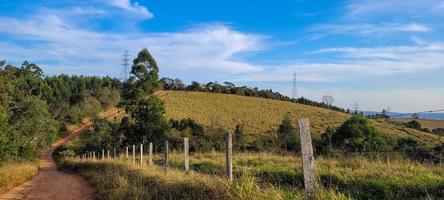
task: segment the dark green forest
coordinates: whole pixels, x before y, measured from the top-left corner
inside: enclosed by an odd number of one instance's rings
[[[78,123],[87,116],[92,117],[97,116],[100,111],[109,107],[115,106],[119,100],[121,84],[118,79],[107,77],[70,76],[66,75],[52,76],[44,76],[42,69],[35,64],[31,63],[25,61],[21,66],[14,66],[1,60],[0,65],[0,161],[15,160],[25,160],[34,159],[38,151],[44,149],[56,140],[66,129],[68,125]]]

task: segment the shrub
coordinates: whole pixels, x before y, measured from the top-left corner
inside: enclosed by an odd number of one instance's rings
[[[361,116],[355,115],[345,122],[332,134],[331,138],[331,142],[334,147],[350,152],[359,151],[379,151],[388,149],[388,145],[374,126],[370,125],[367,118]]]
[[[444,128],[436,128],[438,129],[435,129],[431,132],[436,135],[444,136]]]
[[[413,120],[409,122],[404,124],[406,127],[415,129],[420,130],[421,130],[421,125],[418,121],[414,120]]]
[[[297,133],[297,129],[294,127],[289,114],[287,113],[282,121],[282,122],[277,131],[278,135],[278,142],[280,147],[291,151],[299,151],[300,147],[300,141]]]

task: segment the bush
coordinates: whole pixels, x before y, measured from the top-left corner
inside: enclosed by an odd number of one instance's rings
[[[422,128],[420,123],[418,121],[414,120],[413,120],[409,122],[404,124],[406,127],[415,129],[417,130],[421,130],[421,128]]]
[[[436,135],[444,136],[444,128],[436,128],[438,129],[435,129],[431,132]]]
[[[355,115],[341,125],[331,136],[331,144],[335,147],[349,152],[362,151],[383,151],[389,149],[388,145],[374,126],[370,125],[367,118],[361,116]],[[330,137],[326,137],[326,139],[330,139]],[[329,141],[325,141],[328,143]]]
[[[278,135],[278,142],[280,147],[290,151],[299,151],[300,149],[300,140],[298,136],[297,129],[294,127],[289,114],[286,114],[283,119],[282,122],[277,131]]]

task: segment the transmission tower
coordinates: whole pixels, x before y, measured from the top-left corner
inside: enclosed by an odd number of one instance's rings
[[[126,81],[128,77],[129,60],[129,56],[128,51],[125,51],[123,55],[122,54],[123,58],[123,60],[122,58],[123,63],[122,78],[121,76],[122,81]]]
[[[359,109],[359,105],[358,102],[354,102],[356,103],[353,105],[355,109],[356,114],[357,113]]]
[[[292,94],[292,98],[295,99],[297,98],[297,86],[296,88],[297,77],[296,73],[293,73],[293,87]]]

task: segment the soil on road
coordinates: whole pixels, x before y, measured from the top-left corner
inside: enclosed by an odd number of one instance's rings
[[[55,143],[46,151],[39,155],[40,165],[39,174],[29,181],[0,196],[0,200],[20,199],[39,200],[84,200],[93,199],[93,195],[95,191],[82,177],[75,175],[62,172],[57,170],[52,155],[54,151],[57,147],[66,143],[87,130],[92,123],[86,123],[72,132],[63,139]],[[111,117],[118,114],[118,110],[113,110],[115,111],[108,112],[103,115],[105,117]]]

